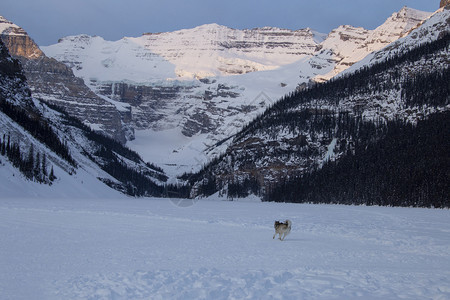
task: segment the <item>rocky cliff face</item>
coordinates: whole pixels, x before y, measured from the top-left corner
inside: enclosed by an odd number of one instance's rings
[[[65,108],[70,114],[91,125],[95,129],[101,130],[108,135],[124,143],[126,141],[124,128],[121,114],[114,105],[96,95],[86,86],[81,78],[75,77],[72,70],[62,63],[52,58],[48,58],[22,28],[10,22],[2,17],[0,17],[0,35],[12,56],[18,59],[22,64],[27,81],[34,97],[43,99],[51,103]],[[122,114],[126,115],[130,112],[123,112]]]
[[[158,34],[147,34],[134,40],[150,51],[159,55],[176,66],[175,71],[178,77],[200,78],[221,75],[233,75],[272,69],[291,63],[306,55],[311,55],[324,36],[309,29],[304,29],[295,31],[284,29],[268,27],[245,30],[237,30],[215,24],[209,24],[190,29]]]
[[[1,39],[0,40],[0,101],[6,101],[14,105],[24,108],[28,106],[32,106],[32,102],[30,97],[31,93],[26,83],[26,79],[25,77],[19,61],[10,56],[8,49]]]
[[[39,48],[23,29],[2,17],[0,15],[0,32],[2,36],[2,40],[7,47],[9,51],[12,56],[18,56],[25,57],[29,59],[35,59],[40,57],[44,55],[42,51]]]
[[[440,8],[444,7],[445,6],[450,5],[450,0],[441,0],[440,3]]]

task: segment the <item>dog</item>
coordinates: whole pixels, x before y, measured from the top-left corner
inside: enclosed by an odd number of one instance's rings
[[[274,233],[273,239],[275,239],[276,235],[279,234],[279,238],[282,242],[286,236],[287,235],[290,233],[291,229],[292,222],[290,220],[286,220],[283,224],[283,222],[275,221],[274,225],[275,231],[275,235]]]

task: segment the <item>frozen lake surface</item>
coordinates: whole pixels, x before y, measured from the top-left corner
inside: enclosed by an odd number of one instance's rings
[[[450,299],[450,211],[408,208],[365,207],[201,200],[185,209],[168,200],[123,198],[116,199],[0,199],[0,294],[2,299],[353,299]],[[289,219],[293,222],[292,233],[283,241],[273,240],[273,221]]]

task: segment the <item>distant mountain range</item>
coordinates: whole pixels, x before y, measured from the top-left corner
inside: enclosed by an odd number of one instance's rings
[[[42,101],[50,109],[63,109],[69,117],[76,117],[93,130],[100,132],[133,149],[146,161],[157,164],[160,175],[147,175],[160,195],[165,190],[155,187],[165,182],[177,184],[188,181],[194,188],[190,195],[208,194],[201,191],[204,182],[216,182],[209,189],[226,194],[230,185],[238,190],[243,183],[256,186],[259,194],[280,180],[323,165],[328,160],[338,160],[352,143],[351,139],[339,139],[335,136],[338,129],[328,127],[326,134],[321,130],[313,134],[308,130],[309,122],[279,125],[263,135],[246,135],[254,131],[255,122],[266,122],[274,118],[272,106],[297,101],[298,96],[332,85],[367,69],[412,50],[418,45],[443,39],[448,34],[449,10],[444,7],[434,13],[427,13],[404,7],[376,29],[370,30],[344,25],[325,35],[308,28],[296,31],[268,27],[245,30],[237,30],[214,24],[167,33],[149,33],[137,38],[124,38],[118,41],[105,41],[102,37],[82,35],[62,38],[58,44],[39,48],[22,28],[0,17],[1,37],[12,56],[21,62],[27,85],[35,103]],[[429,114],[448,110],[448,103],[427,106],[405,105],[401,83],[418,74],[443,71],[448,61],[448,47],[432,53],[432,59],[415,59],[413,63],[399,62],[378,74],[379,81],[362,89],[358,87],[353,92],[334,86],[330,89],[345,96],[326,95],[315,96],[297,106],[289,105],[288,110],[306,118],[314,117],[318,114],[355,119],[359,116],[368,122],[381,122],[400,118],[415,123]],[[123,191],[128,184],[123,182],[112,185]],[[105,160],[92,160],[105,170]],[[180,180],[180,174],[190,173]],[[215,165],[221,168],[220,173],[215,169]],[[152,194],[148,190],[139,194]],[[214,164],[204,165],[214,159]],[[394,78],[399,83],[391,83]],[[329,82],[322,87],[321,82]]]
[[[431,14],[405,7],[373,31],[349,26],[341,26],[328,34],[321,34],[307,28],[295,31],[269,27],[246,30],[237,30],[214,24],[205,25],[195,28],[166,33],[146,34],[137,38],[126,38],[112,42],[96,37],[82,35],[62,38],[58,44],[42,48],[45,54],[27,54],[38,48],[21,28],[4,20],[1,29],[4,40],[12,39],[7,45],[19,45],[13,55],[25,60],[23,64],[34,96],[64,107],[73,115],[81,119],[93,129],[102,131],[139,152],[147,160],[155,162],[172,175],[178,175],[186,171],[198,170],[201,164],[223,151],[223,147],[214,150],[210,146],[238,131],[253,118],[282,96],[314,81],[325,81],[344,70],[370,53],[392,43]],[[179,138],[166,140],[165,136],[169,134]],[[19,41],[18,35],[28,42]]]

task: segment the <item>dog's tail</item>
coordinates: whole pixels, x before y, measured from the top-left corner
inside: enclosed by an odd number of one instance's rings
[[[291,228],[292,222],[289,220],[286,220],[285,222],[288,226],[290,230]]]

